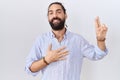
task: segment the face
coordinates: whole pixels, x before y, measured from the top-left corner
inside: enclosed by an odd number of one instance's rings
[[[64,27],[65,21],[67,16],[66,15],[63,10],[61,6],[57,4],[54,4],[50,6],[48,10],[48,18],[49,24],[50,24],[52,29],[55,30],[62,30]]]

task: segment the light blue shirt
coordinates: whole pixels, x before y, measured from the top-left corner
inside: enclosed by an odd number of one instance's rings
[[[57,40],[52,32],[53,31],[44,34],[40,36],[36,39],[35,43],[32,48],[30,52],[30,53],[26,59],[26,64],[25,69],[28,73],[33,75],[34,76],[38,74],[41,71],[43,75],[41,80],[80,80],[81,66],[82,66],[83,58],[86,57],[92,60],[97,60],[101,59],[106,55],[108,51],[106,50],[104,51],[100,50],[97,46],[94,46],[88,43],[82,36],[71,32],[67,30],[64,36],[64,39],[60,42]],[[51,42],[52,44],[52,49],[54,50],[59,48],[63,46],[64,46],[68,47],[66,48],[69,52],[70,53],[66,56],[66,60],[59,61],[51,63],[47,66],[41,70],[37,72],[34,73],[29,70],[29,68],[34,61],[39,60],[43,57],[46,56],[46,51]]]

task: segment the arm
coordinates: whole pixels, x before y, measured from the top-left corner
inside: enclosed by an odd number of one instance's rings
[[[40,59],[40,60],[33,62],[29,69],[30,69],[31,72],[36,72],[47,66],[47,64],[42,60],[44,59]]]
[[[68,54],[68,51],[64,50],[65,48],[66,47],[62,47],[56,50],[52,50],[52,45],[49,45],[47,52],[47,55],[43,58],[37,61],[33,62],[31,66],[30,67],[31,72],[36,72],[47,66],[49,64],[56,61],[60,60],[64,60],[66,55]]]
[[[99,48],[103,51],[105,51],[106,48],[105,41],[101,41],[97,40],[97,44]]]
[[[95,20],[96,35],[97,41],[97,46],[94,46],[90,44],[85,40],[82,41],[82,48],[83,56],[93,60],[98,60],[103,58],[107,53],[108,52],[106,48],[105,39],[106,38],[107,28],[105,24],[101,25],[99,19],[99,18],[98,16]]]

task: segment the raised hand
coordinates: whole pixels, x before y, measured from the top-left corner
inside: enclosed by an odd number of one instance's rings
[[[48,63],[54,62],[60,60],[64,60],[66,55],[68,55],[68,51],[64,49],[67,48],[65,46],[57,49],[58,50],[52,50],[52,44],[50,44],[47,51],[47,56],[46,54],[45,58]]]
[[[100,17],[96,17],[95,21],[96,33],[96,37],[98,41],[105,41],[106,35],[108,29],[106,25],[105,24],[101,24],[99,18]]]

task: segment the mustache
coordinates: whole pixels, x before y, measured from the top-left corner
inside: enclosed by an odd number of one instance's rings
[[[57,20],[61,21],[61,19],[56,17],[57,18],[54,18],[50,21],[54,22],[52,21]]]

